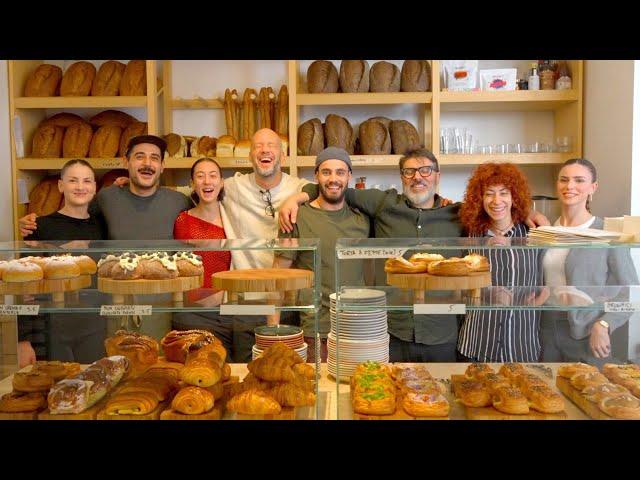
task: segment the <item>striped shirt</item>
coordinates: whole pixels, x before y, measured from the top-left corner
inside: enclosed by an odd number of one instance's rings
[[[540,329],[540,312],[531,310],[515,310],[507,308],[502,310],[472,311],[467,313],[458,338],[458,351],[462,354],[481,362],[538,362],[541,354]],[[542,249],[475,249],[471,251],[485,256],[489,259],[493,287],[499,286],[510,287],[535,287],[539,285],[541,276],[540,261]],[[516,224],[504,237],[527,237],[527,227],[523,224]],[[528,295],[538,292],[536,288],[530,288],[526,292],[514,293],[512,303],[516,305],[525,303]],[[487,297],[483,297],[483,304],[492,300]],[[484,236],[493,236],[490,231]]]

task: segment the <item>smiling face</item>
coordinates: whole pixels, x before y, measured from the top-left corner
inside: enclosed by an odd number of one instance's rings
[[[598,186],[597,182],[593,182],[592,175],[588,168],[579,164],[571,164],[565,166],[560,170],[556,184],[557,194],[562,204],[566,206],[577,206],[582,205],[586,208],[588,196],[596,191]]]
[[[412,205],[417,207],[424,206],[432,200],[434,196],[439,183],[440,173],[434,170],[429,176],[423,177],[417,170],[412,178],[406,178],[401,174],[401,179],[403,187],[403,193],[408,198]],[[403,168],[413,168],[417,169],[424,166],[428,166],[435,167],[434,163],[428,158],[410,158],[403,163]]]
[[[160,182],[160,177],[163,171],[164,167],[163,159],[161,157],[161,152],[159,147],[153,144],[143,143],[134,146],[127,159],[127,166],[129,173],[130,181],[136,190],[143,191],[155,190],[158,186]]]
[[[195,166],[192,179],[192,189],[198,196],[201,203],[210,203],[217,200],[223,185],[223,181],[220,170],[214,162],[205,160],[200,162]]]
[[[61,178],[58,182],[59,191],[64,195],[66,205],[78,207],[88,205],[93,198],[96,192],[96,184],[94,174],[92,170],[84,165],[75,164],[68,167]]]
[[[352,176],[346,163],[340,160],[332,160],[325,160],[319,165],[315,175],[319,186],[319,190],[320,194],[325,201],[331,204],[338,204],[343,202],[347,187]]]
[[[280,162],[283,154],[282,149],[282,142],[278,134],[272,130],[268,129],[261,129],[256,132],[252,138],[250,157],[255,173],[264,178],[268,178],[273,176],[280,171]]]
[[[511,210],[513,203],[511,191],[503,185],[492,185],[486,188],[483,193],[483,206],[485,211],[495,224],[504,226],[511,223]]]

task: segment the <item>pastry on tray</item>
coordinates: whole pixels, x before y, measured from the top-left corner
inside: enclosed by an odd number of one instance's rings
[[[477,254],[470,254],[463,257],[463,259],[467,265],[471,273],[482,272],[490,272],[490,267],[489,262],[487,258],[481,255]]]
[[[448,259],[432,262],[428,266],[428,273],[432,275],[441,276],[465,276],[470,273],[470,269],[466,261],[457,257],[452,257]]]
[[[401,257],[392,258],[388,259],[385,263],[385,272],[388,273],[398,274],[415,273],[423,273],[427,271],[427,264],[423,262],[418,262],[414,263],[400,256]]]

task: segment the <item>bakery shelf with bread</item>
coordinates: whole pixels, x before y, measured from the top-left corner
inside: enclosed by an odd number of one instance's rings
[[[296,97],[296,105],[371,105],[394,104],[431,104],[432,96],[431,92],[385,92],[383,93],[299,93]]]
[[[125,97],[117,96],[111,96],[107,97],[19,97],[14,100],[16,109],[56,109],[99,108],[108,108],[112,109],[119,108],[144,108],[147,104],[147,96],[141,96]]]

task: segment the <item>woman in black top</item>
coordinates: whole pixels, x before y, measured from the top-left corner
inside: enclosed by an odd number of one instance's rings
[[[69,240],[73,241],[82,240],[86,241],[107,239],[106,228],[101,218],[89,214],[89,205],[96,193],[95,171],[87,161],[75,159],[67,162],[61,170],[58,187],[64,198],[64,205],[60,210],[49,215],[36,218],[37,228],[31,235],[24,238],[25,241]],[[57,360],[91,362],[103,355],[103,343],[105,336],[105,322],[101,317],[93,318],[89,315],[51,314],[49,321],[49,358]],[[18,353],[20,368],[35,361],[35,352],[30,342],[26,340],[28,321],[20,321]]]

